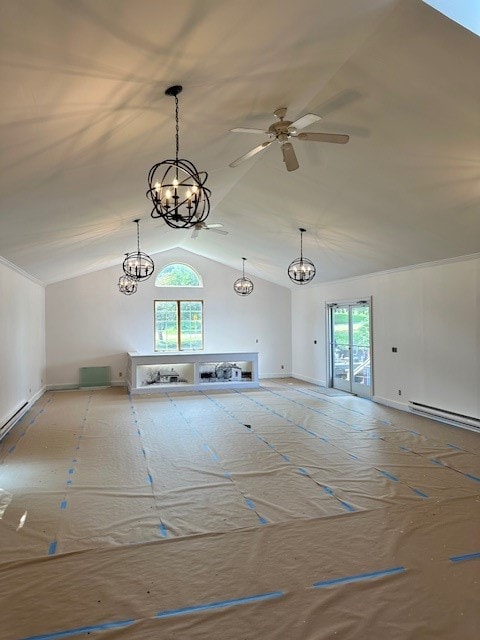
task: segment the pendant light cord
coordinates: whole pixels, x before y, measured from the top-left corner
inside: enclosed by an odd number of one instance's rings
[[[175,108],[176,130],[176,160],[178,166],[179,150],[179,102],[178,97],[179,96],[175,95]]]
[[[139,235],[139,221],[136,221],[137,227],[137,252],[140,253]]]

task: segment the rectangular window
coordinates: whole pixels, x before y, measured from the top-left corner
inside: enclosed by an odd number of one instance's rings
[[[199,300],[156,300],[154,304],[155,332],[155,351],[203,350],[203,301]]]

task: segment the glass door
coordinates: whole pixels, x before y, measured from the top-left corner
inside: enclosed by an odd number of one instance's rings
[[[330,343],[331,365],[331,383],[334,388],[366,397],[370,397],[372,392],[371,381],[372,374],[371,353],[371,333],[370,306],[369,302],[361,301],[339,305],[333,304],[329,306],[330,312]]]

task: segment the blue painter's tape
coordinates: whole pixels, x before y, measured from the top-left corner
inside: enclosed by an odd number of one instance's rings
[[[382,470],[378,470],[380,474],[389,479],[396,482],[399,482],[399,479],[395,476],[387,472]]]
[[[160,523],[159,530],[160,528],[160,535],[163,537],[168,537],[168,531],[166,527],[163,523]]]
[[[16,445],[13,445],[8,449],[8,453],[12,453],[15,449]]]
[[[140,429],[137,429],[137,433],[140,437],[141,436],[141,432]]]
[[[74,475],[75,470],[72,468],[71,467],[68,471],[68,474],[72,475],[73,473]]]
[[[478,477],[468,473],[465,473],[465,476],[468,478],[473,480],[477,482],[480,482],[480,477]]]
[[[463,451],[463,449],[455,445],[448,443],[447,442],[447,446],[451,448],[459,451]]]
[[[320,436],[320,440],[321,440],[326,443],[329,443],[329,441],[326,437],[322,436]]]
[[[413,487],[411,488],[413,492],[423,498],[428,498],[429,496],[424,492],[416,488]]]
[[[80,446],[78,444],[76,448],[77,451],[80,450]]]
[[[301,467],[299,469],[298,467],[298,472],[303,475],[305,476],[309,476],[309,474],[307,470],[305,468]]]
[[[204,448],[210,455],[215,462],[218,462],[219,460],[219,459],[215,452],[206,444],[204,444]]]
[[[411,433],[415,435],[419,436],[422,435],[418,432],[414,430],[409,430],[410,432]]]
[[[333,490],[330,487],[326,486],[322,486],[323,490],[328,494],[333,496],[334,494]]]
[[[57,545],[57,541],[52,541],[49,546],[48,553],[48,555],[54,555],[56,552]]]
[[[32,636],[21,640],[53,640],[75,636],[82,634],[111,629],[126,627],[134,624],[135,620],[126,620],[83,627],[71,629],[50,633]]]
[[[78,461],[75,457],[72,461],[72,463],[77,463]]]
[[[227,471],[224,474],[226,478],[231,479],[232,475],[231,472]]]
[[[254,510],[256,508],[255,505],[255,504],[251,499],[245,498],[245,502],[248,507],[249,508]]]
[[[153,479],[150,473],[148,473],[147,476],[147,482],[149,482],[149,484],[153,484]]]
[[[339,584],[349,583],[373,579],[405,572],[407,568],[400,566],[385,570],[349,576],[317,582],[313,584],[313,588],[322,588]]]
[[[141,450],[144,457],[146,457],[146,452],[144,448],[141,449]]]
[[[350,453],[348,454],[352,459],[357,460],[358,460],[358,457],[355,455]]]
[[[444,463],[442,461],[435,459],[430,459],[430,462],[436,465],[440,466],[444,466]]]
[[[403,446],[398,447],[403,451],[407,452],[411,452],[411,449],[408,448]]]
[[[71,485],[73,484],[72,480],[68,480],[66,484],[70,486]]]
[[[156,618],[164,618],[177,616],[200,612],[208,610],[223,608],[256,602],[275,599],[286,595],[281,591],[274,592],[266,593],[221,601],[205,604],[197,605],[171,610],[161,611],[156,614]]]
[[[453,556],[449,558],[451,562],[455,563],[460,562],[476,559],[480,559],[480,552],[475,552],[473,553],[465,554],[457,556]]]
[[[264,517],[260,516],[259,517],[259,523],[262,525],[267,525],[268,523],[268,522]]]
[[[340,504],[348,511],[351,512],[355,512],[356,510],[356,508],[348,503],[344,501],[339,499]]]
[[[292,462],[291,461],[288,455],[282,454],[281,453],[281,457],[288,463]]]
[[[60,509],[66,509],[67,507],[67,500],[63,500],[60,504]]]

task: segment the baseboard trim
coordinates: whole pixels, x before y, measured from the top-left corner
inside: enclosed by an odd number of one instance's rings
[[[34,394],[31,398],[24,403],[20,403],[20,404],[11,414],[10,420],[6,417],[2,420],[3,426],[0,430],[0,440],[12,429],[31,408],[36,401],[44,394],[46,390],[45,385],[39,391]]]
[[[291,373],[291,377],[323,387],[327,387],[326,381],[321,380],[319,379],[313,378],[296,373]]]
[[[393,408],[403,411],[409,412],[408,403],[400,402],[391,400],[380,396],[375,395],[370,399],[374,402]]]
[[[284,372],[280,373],[273,373],[271,374],[267,373],[263,373],[259,375],[259,379],[275,378],[277,378],[275,379],[292,377],[292,374],[287,372]]]

